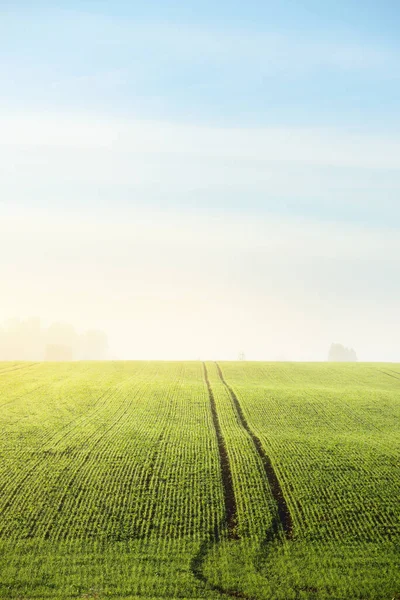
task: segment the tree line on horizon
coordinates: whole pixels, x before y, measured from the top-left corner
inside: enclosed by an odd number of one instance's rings
[[[26,319],[11,319],[5,322],[0,328],[0,360],[18,360],[39,361],[48,360],[52,361],[77,360],[102,360],[107,358],[108,342],[107,335],[101,330],[89,330],[78,334],[73,325],[63,322],[56,322],[47,327],[42,326],[40,318],[34,317]]]
[[[356,352],[353,348],[348,348],[339,343],[332,343],[328,355],[328,361],[333,362],[355,362],[358,360]]]
[[[92,329],[79,334],[72,324],[64,322],[56,322],[44,328],[39,317],[32,317],[25,319],[14,318],[7,321],[0,327],[0,360],[55,361],[86,360],[106,360],[108,356],[108,337],[103,331]],[[356,362],[358,358],[354,349],[346,347],[339,343],[332,343],[328,353],[328,362]],[[244,352],[237,359],[245,360]]]

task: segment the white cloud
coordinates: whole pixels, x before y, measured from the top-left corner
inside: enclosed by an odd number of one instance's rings
[[[173,123],[110,119],[83,115],[8,114],[0,117],[0,204],[79,206],[81,211],[90,210],[98,204],[112,205],[117,211],[128,205],[145,208],[190,207],[197,210],[203,206],[213,213],[220,211],[247,213],[252,211],[272,213],[286,217],[294,214],[312,216],[316,219],[354,219],[371,223],[374,219],[392,226],[400,216],[400,139],[396,136],[376,136],[330,129],[251,129],[186,126]],[[296,239],[295,231],[286,234]],[[267,236],[274,240],[274,231]]]
[[[0,147],[2,151],[2,159],[6,159],[9,150],[15,148],[49,149],[49,159],[58,150],[89,150],[108,151],[119,158],[123,155],[134,159],[151,155],[157,158],[177,157],[181,160],[188,158],[270,162],[280,161],[304,164],[353,167],[396,169],[400,167],[400,138],[396,135],[378,135],[356,132],[352,133],[331,128],[229,128],[182,125],[171,122],[161,122],[109,119],[84,115],[76,116],[31,114],[9,114],[0,117]],[[111,155],[105,155],[103,159],[108,160]],[[118,168],[115,158],[112,164]]]
[[[303,259],[312,259],[400,261],[400,237],[396,229],[359,226],[355,224],[333,223],[273,215],[253,216],[222,213],[212,215],[190,214],[150,210],[144,207],[116,209],[111,205],[105,210],[92,213],[89,209],[76,210],[65,214],[50,209],[40,210],[8,205],[1,210],[0,235],[4,249],[25,245],[24,252],[30,246],[33,253],[42,247],[65,248],[74,240],[70,253],[83,254],[92,248],[100,256],[110,255],[117,259],[122,258],[127,249],[132,256],[135,252],[158,255],[169,252],[173,255],[177,252],[192,257],[217,255],[224,257],[234,254],[252,255],[257,254],[268,262],[287,262]]]
[[[80,327],[101,327],[108,330],[115,356],[130,358],[195,358],[199,357],[234,358],[242,348],[252,358],[324,359],[330,343],[335,340],[355,346],[361,359],[398,358],[398,306],[400,290],[396,276],[400,267],[400,239],[394,231],[271,217],[245,219],[222,213],[216,218],[134,210],[81,211],[57,214],[50,206],[45,211],[3,206],[0,215],[0,264],[3,281],[0,317],[37,314],[50,320],[68,320]]]

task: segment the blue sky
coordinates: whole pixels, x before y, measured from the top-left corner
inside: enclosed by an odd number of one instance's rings
[[[217,9],[212,3],[155,2],[149,3],[101,2],[80,2],[54,6],[35,3],[34,9],[19,2],[16,8],[5,10],[1,21],[3,102],[24,108],[27,95],[32,106],[73,110],[94,110],[115,114],[239,126],[281,125],[304,126],[333,126],[390,131],[399,127],[399,42],[395,25],[399,11],[394,2],[363,2],[361,12],[359,2],[289,2],[218,3]]]
[[[109,331],[116,357],[133,355],[123,331],[140,331],[142,351],[149,357],[192,357],[198,354],[234,358],[241,349],[257,358],[323,359],[331,340],[353,345],[365,359],[398,357],[393,329],[398,301],[400,202],[400,42],[398,31],[400,8],[397,2],[354,1],[210,2],[80,2],[3,2],[0,11],[0,208],[3,270],[11,277],[0,307],[0,316],[37,314],[102,327]],[[158,338],[170,336],[169,330],[182,332],[173,350]],[[206,333],[192,322],[198,311],[210,325]],[[276,324],[262,310],[281,314]],[[104,304],[93,312],[99,294],[104,294]],[[248,323],[250,305],[257,327]],[[75,289],[83,289],[82,298],[72,297]],[[270,342],[259,342],[258,328]],[[58,290],[49,301],[49,290]]]

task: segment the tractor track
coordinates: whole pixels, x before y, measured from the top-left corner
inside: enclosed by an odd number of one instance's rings
[[[221,531],[226,528],[228,541],[239,541],[240,537],[237,530],[238,521],[237,512],[237,504],[233,482],[232,471],[225,440],[222,432],[214,395],[209,378],[206,365],[203,361],[203,372],[208,392],[213,424],[217,439],[225,508],[225,515],[219,525],[209,532],[206,539],[202,542],[198,551],[191,561],[190,566],[193,576],[214,591],[232,598],[241,598],[245,600],[255,600],[254,597],[240,591],[226,589],[219,585],[210,582],[204,573],[203,567],[207,556],[214,544],[218,544],[221,540]],[[288,540],[292,539],[293,521],[278,478],[270,459],[266,453],[259,438],[252,430],[248,423],[238,398],[233,390],[226,381],[219,364],[215,363],[219,378],[229,394],[240,425],[250,437],[263,466],[266,478],[273,498],[276,505],[276,511],[267,535],[260,549],[261,555],[265,554],[270,543],[277,538],[282,540],[283,536]]]
[[[385,371],[378,369],[378,371],[390,377],[395,379],[400,380],[400,376],[395,375],[391,373],[389,373]]]
[[[217,438],[220,464],[224,496],[225,514],[226,525],[228,532],[228,538],[234,540],[239,539],[236,529],[237,525],[237,506],[233,482],[232,471],[225,441],[222,432],[220,424],[214,396],[208,375],[207,369],[205,363],[203,363],[204,377],[207,385],[210,402],[213,423]]]
[[[233,483],[232,471],[225,441],[222,432],[213,391],[209,379],[206,365],[203,361],[203,373],[207,388],[210,404],[212,419],[217,440],[224,498],[225,514],[220,523],[215,525],[213,529],[203,541],[198,551],[191,561],[190,568],[195,578],[214,591],[226,596],[233,598],[240,598],[244,600],[255,600],[253,597],[236,590],[228,590],[216,584],[210,582],[204,573],[203,566],[207,556],[213,546],[221,541],[221,533],[225,527],[227,531],[227,540],[234,541],[240,540],[237,531],[237,506]]]
[[[240,425],[247,431],[253,442],[256,451],[262,462],[272,495],[277,507],[277,513],[274,520],[272,529],[274,534],[278,532],[279,526],[281,526],[286,539],[291,539],[293,532],[293,520],[277,475],[270,459],[263,447],[260,439],[253,431],[249,425],[238,398],[233,390],[225,380],[223,373],[219,364],[215,363],[221,381],[228,391],[234,405]]]

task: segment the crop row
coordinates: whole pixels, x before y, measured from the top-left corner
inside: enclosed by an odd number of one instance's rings
[[[394,596],[397,590],[394,545],[398,535],[399,510],[398,435],[400,385],[395,366],[221,363],[221,374],[214,363],[171,363],[0,364],[0,426],[2,430],[0,457],[0,598],[98,598],[167,597],[220,598],[219,591],[243,598],[279,599],[368,598],[376,600]],[[294,521],[294,539],[272,535],[277,512],[276,491],[284,497]],[[226,525],[226,490],[234,496],[234,534]],[[269,479],[258,443],[270,461],[280,486]],[[224,489],[224,468],[229,470],[231,484]]]
[[[9,465],[14,462],[19,468],[14,477],[3,476],[2,481],[0,537],[8,539],[31,538],[61,540],[76,539],[123,540],[193,536],[200,538],[204,528],[212,528],[221,517],[221,488],[215,437],[210,436],[211,424],[210,410],[201,377],[196,388],[192,381],[188,386],[186,370],[191,368],[201,375],[199,364],[192,366],[181,364],[172,367],[154,363],[142,372],[136,369],[119,374],[118,380],[102,394],[93,405],[63,426],[37,440],[33,452],[21,443],[21,456],[14,457],[10,447]],[[28,453],[31,458],[22,469],[22,462]],[[37,405],[40,398],[33,395],[30,400]]]
[[[217,366],[213,363],[207,363],[207,368],[211,385],[215,399],[222,432],[225,442],[231,468],[237,507],[237,520],[238,534],[242,537],[261,539],[266,536],[267,532],[271,527],[276,508],[261,459],[255,449],[253,441],[239,419],[228,390],[219,376]]]
[[[300,535],[308,539],[342,540],[346,538],[354,540],[375,541],[395,538],[399,534],[397,500],[400,482],[398,469],[400,450],[395,434],[400,415],[398,402],[388,401],[388,395],[393,393],[393,386],[388,392],[385,381],[382,388],[372,390],[364,384],[360,371],[347,374],[347,386],[337,382],[335,369],[331,380],[323,371],[320,378],[308,378],[307,386],[292,387],[282,379],[282,368],[275,368],[280,379],[271,377],[272,365],[259,366],[255,375],[250,368],[243,384],[242,367],[226,365],[224,369],[239,398],[248,419],[270,455],[283,486]],[[368,380],[370,371],[364,370]]]

